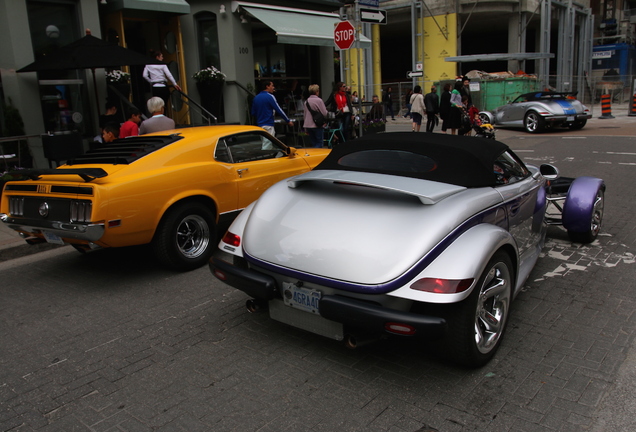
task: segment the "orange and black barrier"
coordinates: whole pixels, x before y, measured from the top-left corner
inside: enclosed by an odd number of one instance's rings
[[[636,92],[634,95],[633,93],[633,98],[629,109],[628,116],[636,116]]]
[[[601,95],[601,103],[602,115],[598,118],[601,119],[609,119],[614,118],[611,113],[611,95],[607,94],[603,94],[605,95]]]

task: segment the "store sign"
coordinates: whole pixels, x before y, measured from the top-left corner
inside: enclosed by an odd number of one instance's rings
[[[610,51],[596,51],[592,53],[592,59],[600,59],[611,58],[613,54],[613,50],[608,50]]]

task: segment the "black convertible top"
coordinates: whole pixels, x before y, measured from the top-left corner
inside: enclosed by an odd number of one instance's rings
[[[509,149],[507,145],[495,140],[483,138],[430,133],[394,132],[369,135],[338,145],[314,170],[345,170],[385,174],[424,179],[468,187],[497,186],[493,165],[498,156]]]

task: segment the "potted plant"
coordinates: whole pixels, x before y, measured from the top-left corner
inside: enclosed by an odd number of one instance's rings
[[[118,96],[110,90],[111,85],[122,95],[127,98],[129,98],[130,92],[130,74],[121,70],[112,70],[106,72],[107,85],[109,86],[108,97],[117,100]]]
[[[208,111],[218,118],[220,118],[222,113],[221,105],[222,99],[222,89],[227,76],[214,66],[210,66],[197,72],[193,76],[201,98],[201,105]]]
[[[386,123],[384,119],[380,118],[375,119],[363,120],[362,127],[363,131],[363,135],[371,134],[380,132],[384,132],[386,129]]]

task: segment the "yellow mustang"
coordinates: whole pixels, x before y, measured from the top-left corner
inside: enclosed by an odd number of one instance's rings
[[[81,251],[99,248],[151,244],[158,259],[164,264],[180,270],[193,269],[206,263],[216,246],[216,226],[229,224],[240,211],[256,199],[270,186],[283,179],[308,171],[322,161],[330,151],[326,149],[296,149],[285,145],[260,128],[251,126],[209,126],[174,130],[118,140],[88,152],[55,169],[32,169],[19,171],[30,180],[8,182],[5,187],[0,208],[0,220],[17,231],[31,244],[43,242],[70,244]]]

